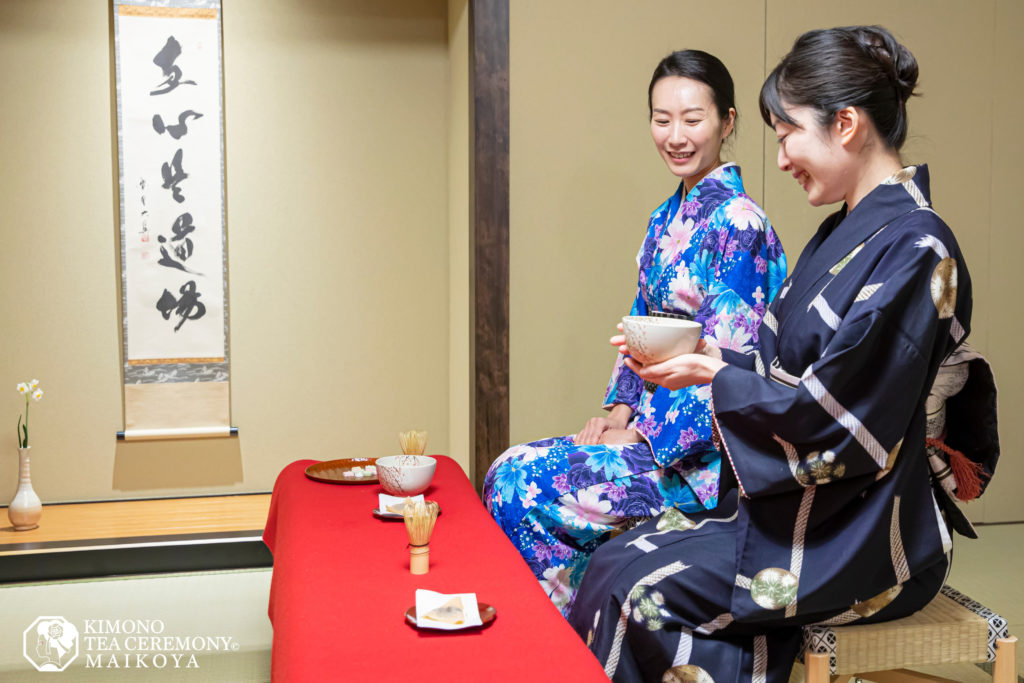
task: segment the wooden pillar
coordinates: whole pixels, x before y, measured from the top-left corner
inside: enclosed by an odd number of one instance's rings
[[[479,491],[489,465],[509,444],[509,0],[471,0],[469,9],[471,109],[470,115],[471,141],[470,195],[472,284],[471,290],[472,368],[472,442],[471,476]]]

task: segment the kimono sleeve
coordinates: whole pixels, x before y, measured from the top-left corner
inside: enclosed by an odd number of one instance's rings
[[[930,290],[930,280],[940,259],[930,250],[903,243],[903,248],[893,245],[875,267],[870,281],[883,283],[868,300],[852,304],[819,359],[804,370],[795,388],[729,365],[716,374],[712,387],[713,418],[744,495],[753,498],[860,476],[876,477],[892,468],[911,419],[923,401],[938,361],[933,358],[936,348],[942,348],[941,333],[949,337],[950,319],[941,319]],[[822,324],[811,310],[803,318],[791,320],[785,334],[797,345]]]
[[[722,356],[722,360],[730,365],[739,367],[748,370],[754,370],[755,366],[755,362],[754,355],[757,351],[750,353],[742,353],[726,348],[720,350]]]
[[[747,197],[740,195],[723,204],[712,216],[711,228],[691,269],[696,278],[702,281],[707,294],[695,318],[704,324],[704,338],[721,349],[750,355],[759,347],[758,329],[770,297],[777,289],[786,272],[786,260],[781,244],[760,208]]]
[[[616,404],[625,404],[630,406],[635,413],[638,407],[643,389],[643,380],[624,364],[624,357],[620,352],[616,358],[610,380],[607,386],[603,404],[604,408],[609,409]],[[636,316],[641,315],[647,315],[647,305],[642,295],[638,284],[636,295],[629,315]]]

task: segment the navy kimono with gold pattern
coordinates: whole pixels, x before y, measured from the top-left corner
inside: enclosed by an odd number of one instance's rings
[[[753,355],[722,352],[730,365],[718,373],[711,387],[716,435],[731,464],[739,488],[711,513],[685,516],[673,510],[605,545],[592,559],[570,619],[615,680],[786,680],[799,644],[799,625],[822,621],[834,624],[887,620],[914,612],[932,599],[944,579],[952,542],[933,493],[925,447],[925,401],[940,363],[967,337],[971,314],[971,282],[955,237],[930,206],[927,167],[907,167],[874,189],[849,213],[845,206],[822,224],[768,310],[759,329],[761,348]]]

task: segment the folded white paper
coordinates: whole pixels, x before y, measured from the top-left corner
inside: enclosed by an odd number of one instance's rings
[[[418,628],[432,628],[446,630],[455,630],[482,625],[475,593],[451,594],[443,594],[423,589],[416,589],[416,604],[417,624]],[[461,600],[462,614],[460,615],[451,607],[458,604],[454,598]],[[440,619],[445,618],[456,618],[462,616],[461,623],[450,623]],[[440,610],[433,613],[439,618],[430,618],[426,616],[434,610]],[[443,609],[448,605],[450,609]]]
[[[379,499],[378,510],[381,514],[394,514],[386,508],[388,506],[395,506],[403,504],[407,497],[397,497],[382,493],[378,493],[378,497]],[[425,497],[421,494],[410,497],[414,502],[423,502]]]

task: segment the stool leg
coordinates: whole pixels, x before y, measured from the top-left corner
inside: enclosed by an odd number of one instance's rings
[[[996,657],[993,672],[993,683],[1016,683],[1017,679],[1016,652],[1016,648],[1017,638],[1013,636],[1003,639],[998,639],[996,645]]]
[[[830,683],[830,658],[829,654],[812,653],[808,650],[804,655],[806,683]]]

